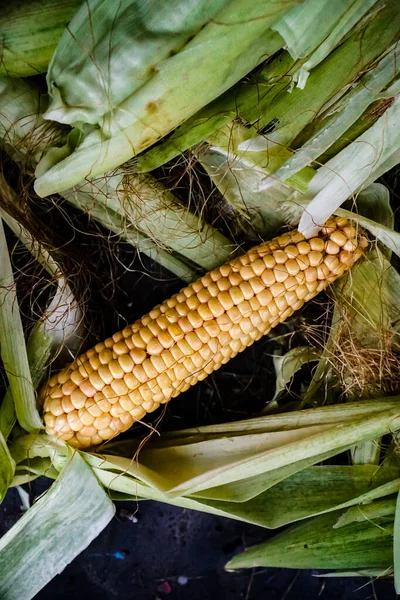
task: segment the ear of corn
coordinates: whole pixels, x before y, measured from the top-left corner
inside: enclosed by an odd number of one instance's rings
[[[89,447],[110,439],[193,385],[220,367],[287,318],[341,275],[362,255],[366,242],[344,218],[332,218],[322,230],[322,234],[307,241],[299,232],[287,233],[252,249],[246,254],[223,265],[188,286],[132,325],[91,349],[58,374],[52,377],[42,393],[47,432],[61,438],[78,447]]]

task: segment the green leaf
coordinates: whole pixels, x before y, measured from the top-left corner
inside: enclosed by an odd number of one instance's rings
[[[398,493],[396,504],[394,524],[393,547],[393,554],[394,576],[395,590],[398,595],[400,592],[400,492]]]
[[[93,177],[113,169],[143,151],[232,86],[270,55],[270,26],[293,4],[294,0],[259,0],[249,4],[247,0],[232,0],[176,54],[159,63],[152,77],[99,121],[101,129],[96,129],[88,134],[80,146],[66,159],[55,165],[35,181],[36,192],[42,196],[69,188],[88,177]],[[79,82],[87,81],[84,72],[80,72],[78,78],[66,68],[65,74],[72,88],[76,88]],[[63,120],[64,112],[57,107],[46,114],[47,118]],[[106,68],[109,63],[109,52],[106,61],[96,65],[99,72],[104,74],[108,83]],[[91,88],[89,83],[88,102],[92,107],[90,94]],[[123,67],[119,66],[118,71],[118,81]],[[123,74],[123,83],[130,82]],[[130,38],[126,42],[131,52]],[[144,37],[143,44],[147,45],[148,40]],[[274,35],[274,52],[276,44]],[[75,113],[72,122],[77,118]]]
[[[398,473],[398,469],[381,469],[377,467],[368,465],[346,466],[327,465],[307,468],[287,478],[264,492],[245,502],[230,502],[198,499],[204,504],[222,511],[226,516],[272,529],[278,528],[286,524],[367,501],[373,491],[378,494],[382,485],[392,480]]]
[[[75,452],[57,480],[46,494],[38,500],[0,540],[0,571],[2,575],[0,582],[0,597],[10,600],[28,600],[34,597],[48,582],[65,568],[100,533],[113,517],[114,507],[91,470],[79,454]]]
[[[396,498],[390,498],[376,501],[369,504],[359,504],[348,509],[338,520],[334,527],[337,528],[345,526],[351,523],[358,522],[370,521],[373,519],[394,515],[396,511]]]
[[[400,97],[393,104],[368,130],[318,170],[310,185],[305,199],[311,199],[299,223],[299,231],[308,237],[317,233],[319,229],[319,224],[323,224],[332,213],[348,198],[358,190],[367,185],[372,174],[379,170],[379,175],[383,174],[381,168],[398,148],[398,124],[400,117]]]
[[[147,444],[140,452],[140,463],[155,473],[162,473],[169,485],[164,491],[172,495],[185,495],[271,471],[313,457],[318,463],[321,455],[334,450],[340,451],[362,441],[373,439],[400,427],[398,423],[399,409],[396,407],[373,416],[348,422],[341,421],[338,415],[336,423],[316,426],[307,426],[293,430],[254,434],[244,433],[234,436],[226,436],[215,439],[210,438],[203,442],[180,444],[181,445]],[[314,413],[321,409],[313,409]]]
[[[0,429],[0,503],[2,502],[6,494],[7,490],[10,485],[14,475],[15,467],[15,463],[9,451],[9,450],[5,439]]]
[[[4,3],[0,15],[0,37],[3,41],[1,52],[0,75],[12,77],[24,77],[37,74],[46,71],[54,50],[68,22],[81,3],[81,0],[34,0],[21,0],[17,2]]]
[[[311,569],[353,569],[382,567],[387,568],[392,564],[393,558],[392,540],[393,536],[393,520],[389,518],[378,519],[373,522],[353,523],[339,529],[335,529],[334,525],[338,517],[338,513],[331,513],[314,518],[293,526],[265,543],[249,548],[245,552],[234,557],[226,566],[227,570],[260,566]]]
[[[36,405],[34,390],[32,383],[18,303],[12,269],[9,257],[5,235],[1,219],[0,220],[0,327],[1,332],[0,345],[1,356],[13,396],[17,418],[22,427],[28,431],[36,432],[43,427]]]

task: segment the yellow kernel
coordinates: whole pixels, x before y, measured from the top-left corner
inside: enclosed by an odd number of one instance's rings
[[[61,415],[64,411],[62,405],[61,400],[57,399],[51,399],[48,405],[48,411],[52,413],[56,417]]]
[[[276,250],[278,251],[273,252],[273,256],[277,264],[284,264],[288,258],[288,257],[287,253],[281,250]]]
[[[226,291],[224,291],[219,294],[217,298],[220,303],[225,311],[226,311],[233,307],[234,305],[233,301],[230,294]]]
[[[105,398],[104,397],[96,401],[98,406],[102,412],[106,413],[110,411],[111,409],[112,404]]]
[[[193,328],[190,322],[186,316],[185,317],[181,317],[178,321],[178,324],[181,329],[184,332],[182,333],[186,333],[193,330]]]
[[[307,296],[308,292],[306,285],[300,285],[295,289],[298,298],[301,300],[302,300]]]
[[[252,268],[254,272],[255,275],[259,277],[263,272],[265,269],[265,263],[260,259],[256,259],[252,264]]]
[[[251,312],[251,307],[248,301],[245,301],[238,305],[238,308],[240,312],[242,317],[244,316],[248,316]]]
[[[63,397],[63,393],[61,388],[62,387],[57,385],[57,386],[52,387],[50,393],[50,398],[61,398]]]
[[[216,318],[216,321],[219,327],[224,331],[228,331],[230,328],[232,324],[231,320],[226,312],[224,314]]]
[[[114,379],[120,379],[123,377],[124,373],[118,361],[116,360],[112,360],[108,365],[108,367]]]
[[[93,397],[96,393],[97,391],[88,380],[84,380],[79,386],[82,392],[88,397]]]
[[[262,291],[258,293],[256,297],[259,302],[261,306],[267,306],[269,303],[273,298],[271,291],[268,289],[263,289]]]
[[[125,373],[131,372],[135,363],[133,361],[129,354],[124,354],[118,357],[118,361],[121,367]]]
[[[253,331],[253,326],[251,322],[250,318],[243,318],[239,325],[245,335],[246,334],[252,331]]]
[[[290,275],[295,275],[299,272],[300,268],[296,260],[292,259],[291,259],[286,262],[285,266],[287,270]]]
[[[327,278],[329,276],[330,272],[328,266],[324,263],[317,267],[317,275],[319,280],[323,280]]]
[[[179,323],[173,323],[168,327],[168,331],[172,338],[176,341],[182,337],[183,336],[183,332],[181,328],[178,324]]]
[[[84,379],[84,378],[80,373],[78,369],[76,369],[72,371],[70,377],[73,382],[78,386]]]
[[[317,280],[317,269],[314,267],[310,267],[305,270],[305,276],[306,282],[313,282]]]
[[[109,385],[104,388],[103,387],[102,393],[105,397],[106,398],[112,403],[116,402],[118,398],[111,386],[110,387]]]
[[[138,333],[134,333],[132,336],[132,342],[135,348],[142,349],[146,348],[147,343],[144,341]]]
[[[205,321],[212,319],[214,315],[213,314],[208,305],[209,304],[200,304],[197,310],[200,317],[202,319]],[[210,296],[210,300],[207,302],[211,302],[213,300]]]
[[[217,285],[220,291],[224,291],[228,290],[231,286],[231,285],[228,278],[224,277],[222,277],[218,280]]]
[[[330,271],[333,272],[338,268],[340,263],[338,257],[333,255],[329,255],[324,257],[324,264],[326,264]]]
[[[278,307],[279,311],[283,311],[287,309],[288,305],[287,301],[285,296],[277,296],[279,297],[275,298],[275,301]]]
[[[261,279],[265,286],[269,287],[270,286],[276,283],[275,273],[274,271],[270,269],[266,269],[261,275]]]
[[[147,345],[154,336],[148,327],[141,327],[138,333],[140,333],[139,334],[143,341]]]
[[[66,383],[63,384],[61,390],[64,396],[65,395],[70,395],[74,389],[76,389],[77,386],[74,383],[74,382],[69,379]]]
[[[292,307],[298,302],[298,298],[296,293],[293,289],[293,291],[288,291],[285,293],[285,297],[288,305]]]
[[[79,417],[81,421],[84,426],[89,426],[93,424],[95,417],[87,411],[89,410],[84,409],[80,409],[78,412]]]
[[[251,286],[248,281],[244,281],[239,285],[241,292],[242,292],[245,299],[245,300],[249,300],[254,294],[253,290]]]
[[[203,303],[207,303],[211,297],[211,296],[207,289],[205,288],[203,288],[198,292],[197,296],[200,302]]]
[[[211,298],[208,303],[208,306],[214,318],[224,313],[224,309],[220,303],[217,298]]]
[[[126,354],[129,350],[125,342],[126,341],[120,341],[116,343],[115,343],[113,347],[113,351],[118,355]]]
[[[105,414],[96,418],[93,424],[93,425],[97,430],[101,430],[109,426],[110,422],[111,422],[111,418],[110,414]]]
[[[104,341],[105,348],[106,347],[108,349],[112,348],[114,344],[114,340],[111,338],[109,338]]]
[[[320,282],[319,283],[316,279],[315,281],[306,282],[306,286],[309,292],[313,294],[315,293],[317,289]]]
[[[90,364],[89,361],[85,361],[82,365],[79,366],[79,371],[83,377],[88,377],[93,370],[93,369]]]
[[[124,381],[128,387],[128,389],[132,390],[136,388],[139,384],[139,382],[133,374],[134,373],[130,372],[124,375]]]
[[[67,415],[67,420],[71,430],[76,432],[82,429],[83,424],[79,418],[78,413],[78,411],[74,410]]]
[[[308,255],[309,262],[311,267],[315,267],[322,263],[323,260],[323,256],[321,252],[315,251],[311,251]]]
[[[274,268],[274,275],[277,282],[283,282],[287,279],[288,275],[288,271],[286,270],[286,266],[278,265]]]
[[[346,263],[350,262],[353,257],[354,257],[353,253],[345,250],[342,250],[340,253],[339,258],[342,263]]]
[[[256,296],[253,296],[249,301],[250,306],[253,311],[258,311],[261,306]]]
[[[44,419],[46,426],[48,429],[52,429],[54,427],[55,421],[55,417],[53,413],[48,412],[44,414]]]
[[[293,290],[297,287],[298,283],[296,279],[297,278],[290,276],[284,283],[285,289],[289,291]]]
[[[285,247],[285,252],[288,258],[295,258],[299,255],[299,251],[296,245],[292,244],[289,245]]]
[[[254,277],[247,283],[249,283],[252,289],[254,294],[256,294],[265,289],[265,286],[262,281],[259,277]]]
[[[330,235],[330,239],[339,246],[342,247],[346,243],[347,239],[346,235],[342,232],[338,230],[336,230]]]
[[[113,355],[110,349],[104,349],[104,350],[100,352],[99,357],[100,362],[103,364],[107,364],[113,359]]]
[[[143,407],[137,407],[130,412],[131,416],[137,421],[141,420],[146,413],[146,411],[141,408]]]
[[[145,371],[144,370],[142,365],[136,365],[133,370],[133,374],[137,380],[141,383],[143,383],[147,382],[148,378]]]
[[[97,391],[101,391],[104,386],[105,386],[105,382],[104,381],[98,372],[94,371],[89,377],[89,380],[91,384]]]
[[[161,355],[152,355],[150,359],[155,369],[156,369],[157,373],[161,373],[165,370],[166,366],[164,361],[161,353]]]
[[[159,354],[164,350],[164,348],[157,338],[153,338],[148,344],[146,349],[148,355]]]
[[[127,394],[128,390],[128,388],[123,379],[115,379],[115,380],[111,382],[111,386],[117,396],[121,396]]]
[[[229,280],[232,286],[237,286],[241,283],[242,279],[239,272],[232,272],[229,276]]]
[[[285,291],[285,286],[281,283],[279,283],[277,282],[269,288],[271,292],[275,299],[280,295],[284,293]]]
[[[116,343],[123,339],[123,336],[121,331],[117,332],[112,335],[112,340],[113,338],[114,343]]]
[[[134,404],[129,397],[130,396],[123,396],[119,399],[119,403],[123,410],[129,412],[135,408],[135,406]]]
[[[297,244],[298,251],[300,255],[308,255],[311,250],[310,244],[309,243],[305,241],[302,241]]]
[[[186,303],[187,302],[183,302],[178,304],[177,303],[176,310],[180,317],[185,316],[189,312],[189,308]]]
[[[111,374],[110,370],[106,365],[102,365],[97,372],[98,374],[104,382],[106,385],[110,384],[113,379],[114,379],[112,374]]]
[[[355,228],[351,225],[346,225],[348,226],[343,227],[342,231],[347,237],[348,238],[353,238],[356,236],[356,232]]]
[[[340,248],[335,242],[330,239],[326,242],[326,250],[327,254],[334,255],[339,253],[340,249]]]
[[[58,373],[58,382],[61,386],[62,385],[67,382],[70,376],[70,370],[68,369],[66,369]]]
[[[161,330],[156,320],[151,320],[147,325],[147,326],[155,338],[156,337],[159,335],[159,334]],[[151,339],[150,342],[148,343],[151,343]]]
[[[323,252],[325,248],[325,243],[323,239],[321,238],[315,237],[317,238],[312,238],[308,240],[308,242],[312,251]]]
[[[195,332],[191,332],[186,335],[186,339],[191,348],[195,351],[199,350],[202,346],[203,345],[201,341]]]
[[[351,239],[350,239],[346,241],[346,242],[343,246],[343,250],[350,252],[352,252],[356,249],[357,245],[356,241]]]
[[[95,402],[96,401],[91,401],[94,403],[86,405],[86,409],[90,414],[91,415],[96,418],[101,416],[103,414],[101,410]]]
[[[143,363],[142,366],[146,374],[148,379],[154,378],[157,377],[158,373],[150,359],[146,359]]]
[[[94,355],[89,358],[89,362],[91,366],[94,370],[97,370],[101,364],[98,355]]]
[[[247,280],[252,278],[253,276],[254,278],[254,272],[251,266],[245,266],[240,269],[240,274],[243,280]]]
[[[139,348],[134,348],[130,350],[129,354],[135,364],[140,364],[146,359],[147,355],[145,351],[143,349]]]
[[[300,270],[304,270],[308,268],[309,266],[309,261],[307,256],[305,255],[299,255],[296,260],[299,266]]]

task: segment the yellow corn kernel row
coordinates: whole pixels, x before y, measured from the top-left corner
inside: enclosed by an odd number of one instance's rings
[[[83,354],[61,372],[51,378],[40,394],[44,404],[44,418],[47,432],[64,440],[73,446],[87,448],[112,438],[129,428],[133,423],[206,377],[287,318],[351,267],[362,254],[367,242],[345,218],[331,218],[317,237],[307,240],[295,230],[249,250],[247,254],[234,259],[189,285],[134,323]]]

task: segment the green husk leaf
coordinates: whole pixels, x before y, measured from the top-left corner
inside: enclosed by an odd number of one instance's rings
[[[80,0],[34,0],[21,0],[3,4],[0,16],[0,30],[1,50],[0,75],[11,77],[24,77],[41,73],[46,71],[52,55],[67,24],[83,0]]]
[[[400,491],[397,496],[395,512],[394,524],[393,543],[393,558],[394,578],[394,582],[396,594],[400,593]]]
[[[318,232],[319,228],[318,224],[323,224],[327,219],[342,203],[359,189],[367,185],[371,174],[379,170],[382,175],[381,168],[397,149],[398,145],[398,137],[397,126],[400,115],[400,98],[398,98],[388,110],[378,119],[374,125],[321,168],[310,184],[307,194],[306,199],[312,198],[301,218],[298,230],[308,237]]]
[[[396,43],[393,48],[380,60],[374,68],[366,73],[354,87],[341,98],[334,107],[328,110],[325,118],[320,120],[318,129],[313,129],[312,134],[302,146],[295,153],[274,175],[279,180],[284,180],[291,177],[297,172],[309,165],[319,157],[346,132],[351,125],[360,117],[371,103],[378,98],[380,92],[399,72],[400,51]]]
[[[389,518],[378,519],[372,523],[353,523],[335,530],[334,525],[339,515],[335,512],[314,518],[293,526],[265,543],[249,548],[245,552],[234,557],[226,566],[227,570],[260,566],[308,569],[336,569],[387,568],[392,564],[393,558],[392,540],[393,536],[393,520]]]
[[[220,0],[210,3],[205,0],[172,0],[166,4],[161,0],[154,0],[144,3],[137,0],[123,0],[117,3],[98,0],[86,0],[76,13],[59,41],[48,70],[47,80],[51,102],[48,113],[53,120],[71,124],[76,122],[101,123],[103,116],[115,110],[121,102],[133,94],[156,75],[163,61],[182,50],[188,42],[193,37],[228,4],[230,0]]]
[[[45,495],[36,502],[0,540],[0,571],[2,575],[0,582],[0,597],[9,599],[28,600],[37,594],[50,580],[64,569],[97,536],[113,517],[114,506],[92,472],[77,452],[71,454],[69,461],[56,481]]]
[[[15,463],[10,453],[5,439],[0,429],[0,503],[2,502],[6,494],[7,490],[10,485],[14,475],[15,467]]]
[[[384,498],[386,499],[376,501],[369,504],[359,504],[348,509],[338,520],[334,526],[334,528],[339,528],[355,522],[371,521],[373,519],[394,515],[396,510],[396,498]]]
[[[0,219],[0,328],[1,332],[0,353],[7,376],[14,401],[16,414],[19,422],[24,429],[31,432],[38,432],[43,426],[36,405],[36,401],[30,372],[23,331],[16,292],[14,279],[3,226]]]
[[[340,451],[362,441],[376,438],[397,427],[398,407],[363,419],[340,423],[340,417],[336,424],[304,427],[288,431],[230,436],[214,439],[210,438],[202,442],[166,446],[165,443],[146,445],[140,452],[140,463],[154,472],[158,471],[166,474],[170,488],[162,490],[172,495],[192,494],[198,491],[236,481],[290,465],[314,456],[314,464],[320,461],[320,456],[334,449]]]
[[[186,119],[229,88],[256,67],[269,54],[270,42],[268,33],[269,27],[292,4],[292,0],[258,0],[249,5],[247,0],[232,0],[229,4],[210,22],[177,54],[163,61],[153,77],[101,121],[101,128],[89,133],[79,148],[68,158],[55,165],[36,181],[35,188],[38,194],[42,196],[69,188],[89,176],[93,177],[113,169],[141,152],[182,123]],[[47,118],[63,119],[63,112],[56,109],[46,114]],[[199,62],[207,57],[205,75],[199,76]],[[75,78],[71,78],[71,85],[76,85]]]
[[[292,475],[264,492],[245,502],[230,502],[201,499],[205,505],[221,510],[227,517],[231,517],[272,529],[278,528],[286,524],[360,503],[375,489],[377,494],[381,485],[392,480],[398,473],[398,469],[380,469],[372,465],[340,466],[329,465],[311,467]]]
[[[246,164],[237,159],[231,162],[224,156],[208,148],[207,150],[199,152],[198,157],[199,161],[205,169],[213,182],[227,201],[239,212],[249,219],[249,224],[265,239],[272,237],[285,223],[284,215],[281,209],[281,204],[286,200],[291,192],[290,188],[279,182],[275,185],[263,191],[257,191],[259,182],[263,179],[264,175],[254,169],[249,168]]]

